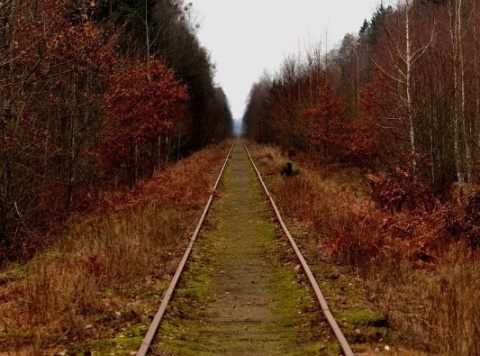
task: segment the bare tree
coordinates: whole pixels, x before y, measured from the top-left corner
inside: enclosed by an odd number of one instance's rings
[[[415,4],[413,0],[404,0],[403,5],[399,4],[397,12],[398,19],[394,22],[397,28],[393,29],[388,27],[386,29],[389,40],[387,51],[390,60],[392,71],[389,70],[374,60],[375,63],[380,70],[395,81],[398,86],[398,96],[403,107],[408,125],[408,133],[410,149],[412,156],[411,162],[413,171],[415,172],[417,163],[415,156],[417,149],[417,142],[415,122],[414,118],[415,114],[415,109],[413,103],[413,88],[412,75],[415,64],[422,57],[433,42],[434,34],[434,25],[431,31],[429,38],[425,44],[414,46],[414,33],[412,30],[412,23]],[[395,29],[398,33],[393,33]]]

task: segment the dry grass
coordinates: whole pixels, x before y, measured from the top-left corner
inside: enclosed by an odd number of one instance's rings
[[[300,241],[303,249],[319,259],[329,258],[363,279],[369,298],[382,310],[392,327],[392,340],[408,347],[426,351],[455,355],[480,354],[480,308],[477,303],[480,298],[480,267],[476,261],[477,254],[464,244],[451,239],[447,231],[448,211],[441,206],[431,212],[413,211],[392,213],[378,208],[369,197],[369,187],[357,171],[340,171],[324,179],[321,172],[312,166],[302,165],[300,175],[292,178],[282,178],[278,172],[288,159],[271,147],[253,146],[252,151],[262,170],[271,191],[284,216],[308,233],[308,237]]]
[[[156,307],[163,290],[175,268],[177,260],[187,244],[191,228],[208,196],[219,168],[228,149],[228,142],[193,155],[141,185],[133,192],[109,194],[99,206],[96,212],[90,216],[76,217],[69,230],[50,251],[36,257],[25,267],[3,271],[0,278],[0,352],[12,352],[20,350],[24,353],[33,355],[48,354],[65,348],[69,344],[79,344],[89,338],[101,338],[103,334],[109,334],[108,327],[99,322],[103,314],[110,312],[118,313],[127,308],[140,305],[133,314],[145,317]]]
[[[471,254],[463,247],[458,247],[451,250],[439,266],[434,276],[426,288],[426,299],[430,306],[427,310],[428,330],[432,343],[438,344],[445,353],[453,355],[480,355],[480,306],[478,302],[480,298],[480,266],[478,262],[478,253]]]

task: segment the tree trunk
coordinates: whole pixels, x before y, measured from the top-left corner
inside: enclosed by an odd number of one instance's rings
[[[478,46],[475,46],[474,55],[474,60],[475,82],[475,118],[474,123],[475,137],[472,137],[473,142],[476,142],[477,148],[480,147],[480,75],[479,71],[480,69],[478,63],[479,60],[478,55]],[[474,33],[477,37],[477,30],[474,25]],[[473,161],[472,164],[476,164]]]
[[[411,41],[410,34],[410,15],[411,5],[407,0],[406,4],[405,15],[405,28],[406,50],[405,55],[406,71],[405,75],[406,105],[407,114],[409,130],[410,151],[412,155],[412,161],[411,161],[413,173],[415,176],[416,172],[416,167],[417,163],[415,158],[416,148],[416,140],[414,124],[413,109],[411,87],[412,59]]]
[[[137,183],[138,181],[138,144],[133,137],[132,139],[131,137],[130,148],[131,161],[130,174],[130,183],[133,188]]]
[[[465,152],[464,177],[468,181],[470,181],[472,170],[472,165],[470,141],[471,135],[470,119],[467,123],[466,110],[466,101],[465,78],[465,65],[463,43],[462,17],[462,0],[458,0],[457,5],[457,12],[456,16],[457,20],[457,41],[459,61],[460,83],[461,100],[460,105],[460,119],[462,128],[463,144]]]

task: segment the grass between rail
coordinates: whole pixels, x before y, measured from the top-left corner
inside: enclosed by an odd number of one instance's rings
[[[456,212],[427,215],[403,213],[391,214],[377,208],[370,199],[369,187],[356,171],[342,171],[325,179],[319,171],[303,161],[299,175],[285,179],[279,174],[288,159],[272,147],[251,146],[252,152],[274,197],[307,259],[348,340],[353,340],[356,351],[408,354],[418,352],[454,354],[480,354],[480,304],[480,267],[477,261],[477,254],[460,241],[444,240],[444,229],[456,229],[460,220]],[[142,183],[135,191],[111,194],[103,198],[96,213],[75,218],[65,234],[53,248],[24,265],[10,265],[0,273],[0,355],[101,354],[130,355],[137,350],[187,243],[192,225],[197,219],[228,148],[229,143],[207,149],[156,175],[152,181]]]
[[[89,215],[76,217],[69,226],[68,230],[49,251],[37,256],[26,265],[10,266],[0,273],[0,355],[48,355],[52,354],[71,355],[108,354],[123,355],[135,354],[174,272],[205,203],[230,146],[230,141],[208,148],[155,175],[153,179],[139,184],[134,191],[112,193],[102,199],[96,212]]]
[[[154,346],[154,355],[244,355],[248,354],[261,355],[336,355],[340,353],[339,346],[324,318],[288,243],[274,220],[272,213],[241,144],[237,143],[219,191],[219,198],[215,201],[206,221],[206,225],[194,247],[192,257],[169,306]]]
[[[370,197],[370,187],[356,170],[340,170],[326,178],[320,170],[306,161],[302,161],[299,174],[284,178],[280,173],[288,160],[278,149],[251,144],[251,150],[271,192],[303,250],[327,297],[328,301],[348,340],[365,346],[364,352],[376,351],[398,354],[439,353],[461,355],[480,353],[480,304],[480,267],[477,261],[478,252],[472,249],[463,241],[450,240],[446,232],[461,223],[458,211],[449,212],[444,206],[430,212],[407,211],[391,213],[377,207]],[[299,169],[294,161],[294,169]]]

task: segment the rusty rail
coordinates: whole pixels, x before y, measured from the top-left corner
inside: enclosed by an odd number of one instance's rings
[[[315,278],[301,252],[296,244],[280,214],[279,210],[275,203],[266,186],[258,169],[255,164],[246,144],[242,141],[244,147],[251,163],[264,190],[269,199],[274,210],[278,221],[282,228],[298,258],[307,277],[316,295],[321,308],[339,343],[345,356],[353,356],[354,354],[328,306]],[[137,353],[137,356],[145,356],[150,349],[152,343],[171,297],[183,271],[192,249],[212,202],[214,195],[229,159],[236,141],[235,140],[231,147],[218,176],[212,191],[188,246],[169,286],[163,298],[160,306],[147,332]]]
[[[244,141],[242,141],[251,163],[264,190],[269,199],[274,210],[277,218],[281,226],[300,262],[304,271],[308,277],[310,284],[314,290],[322,310],[338,341],[343,351],[345,356],[353,356],[354,354],[349,344],[337,323],[330,309],[329,308],[316,280],[306,261],[293,238],[280,214],[275,202],[269,192],[258,169],[255,164],[251,155]]]
[[[217,188],[231,154],[237,139],[235,139],[223,164],[208,200],[187,248],[171,282],[163,298],[160,306],[147,332],[137,353],[137,356],[144,356],[148,353],[159,326],[175,288],[185,267],[187,261],[190,255],[192,249],[213,199],[215,191]]]

